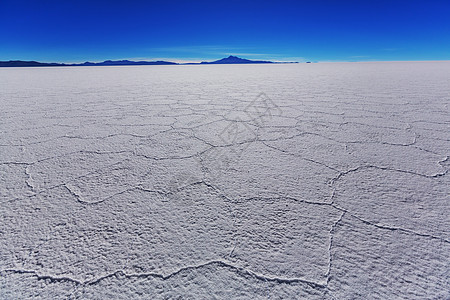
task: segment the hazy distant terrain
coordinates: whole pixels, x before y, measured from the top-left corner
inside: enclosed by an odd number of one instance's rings
[[[196,63],[178,63],[166,61],[141,61],[119,60],[113,61],[109,60],[101,62],[94,62],[74,63],[70,64],[64,63],[45,63],[34,61],[23,61],[19,60],[11,61],[0,61],[0,67],[50,67],[83,66],[124,66],[151,65],[186,65],[209,64],[261,64],[276,63],[276,62],[256,60],[252,60],[244,59],[234,56],[230,55],[228,57],[214,61],[204,61]],[[282,62],[285,63],[295,63],[293,62]]]
[[[246,65],[0,68],[0,299],[408,299],[450,299],[450,183],[448,171],[450,164],[450,62],[405,63],[356,63],[265,65]]]

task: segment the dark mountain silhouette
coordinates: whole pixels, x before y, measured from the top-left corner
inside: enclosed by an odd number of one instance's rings
[[[272,63],[274,62],[268,61],[256,61],[245,59],[240,58],[235,56],[230,55],[229,57],[221,59],[216,61],[210,62],[203,62],[200,64],[259,64]]]
[[[86,62],[82,64],[74,64],[72,65],[95,66],[113,66],[132,65],[177,65],[177,63],[164,61],[134,61],[124,60],[114,61],[108,60],[103,62],[97,63]]]
[[[44,63],[33,61],[24,61],[16,60],[14,61],[0,61],[0,67],[25,67],[44,66],[63,66],[66,64],[50,63]]]
[[[87,62],[76,64],[54,63],[44,63],[33,61],[22,61],[18,60],[10,61],[0,61],[0,67],[40,67],[63,66],[116,66],[139,65],[194,65],[217,64],[264,64],[275,63],[277,62],[265,61],[260,61],[244,59],[234,56],[229,55],[229,57],[214,61],[210,62],[192,63],[179,63],[164,61],[138,61],[120,60],[116,61],[108,60],[101,62],[96,63],[94,62]]]

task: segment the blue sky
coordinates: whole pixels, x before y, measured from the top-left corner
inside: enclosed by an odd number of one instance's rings
[[[282,61],[333,61],[450,60],[450,0],[407,1],[359,0],[261,1],[142,1],[136,0],[122,1],[70,0],[50,1],[0,0],[0,60],[35,60],[49,62],[77,62],[113,59],[192,61],[218,59],[232,54],[251,59],[268,59]]]

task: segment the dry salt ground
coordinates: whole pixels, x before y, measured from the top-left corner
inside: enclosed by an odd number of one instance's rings
[[[450,62],[403,62],[399,63],[342,63],[265,65],[0,68],[0,299],[450,299],[450,173]]]

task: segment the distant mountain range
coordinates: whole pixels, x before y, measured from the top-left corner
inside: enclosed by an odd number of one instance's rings
[[[280,62],[262,61],[244,59],[234,56],[229,55],[229,57],[214,61],[210,62],[192,63],[179,63],[164,61],[137,61],[121,60],[115,61],[109,60],[101,62],[96,63],[92,62],[87,62],[76,64],[54,63],[45,63],[34,61],[23,61],[19,60],[11,61],[0,61],[0,67],[41,67],[64,66],[113,66],[136,65],[194,65],[217,64],[275,64]],[[288,63],[298,63],[296,62],[285,62]]]

